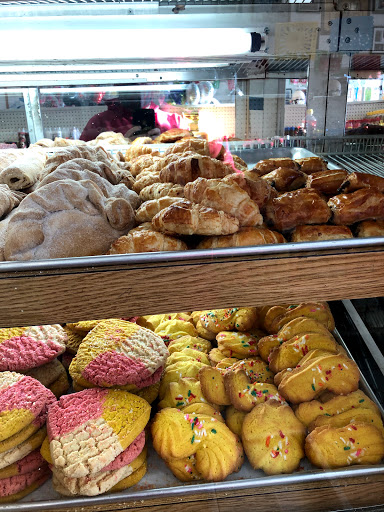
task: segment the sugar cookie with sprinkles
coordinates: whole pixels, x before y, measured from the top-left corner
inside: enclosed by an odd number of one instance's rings
[[[75,359],[72,361],[69,372],[78,383],[82,384],[80,377],[94,385],[102,387],[107,387],[131,385],[136,389],[147,387],[160,380],[165,362],[169,354],[167,349],[162,339],[151,331],[141,327],[134,323],[122,320],[115,319],[100,322],[86,336],[80,346]]]
[[[163,398],[166,390],[170,382],[178,382],[181,377],[198,379],[199,372],[202,368],[206,367],[210,368],[210,366],[205,363],[194,360],[192,361],[179,361],[167,367],[162,377],[160,387],[159,394],[160,398]]]
[[[143,430],[148,422],[150,414],[150,405],[143,399],[133,394],[123,391],[94,388],[69,395],[62,396],[59,401],[49,409],[47,421],[47,428],[53,465],[66,476],[80,478],[100,472],[102,468],[109,464],[129,446]]]
[[[353,465],[379,464],[384,456],[384,439],[380,431],[374,425],[358,424],[350,424],[346,426],[338,428],[328,426],[317,427],[307,436],[305,444],[305,451],[306,455],[312,464],[321,468],[336,468]]]
[[[219,350],[227,357],[236,357],[240,359],[250,357],[254,357],[258,355],[257,342],[264,333],[259,332],[259,336],[255,333],[250,333],[231,331],[225,331],[217,334],[216,338]]]
[[[65,351],[65,344],[67,336],[61,325],[50,325],[23,327],[6,328],[0,329],[0,371],[23,371],[40,366],[49,362]]]
[[[169,344],[172,340],[176,340],[183,337],[188,335],[194,337],[198,334],[194,326],[190,321],[186,321],[178,319],[174,319],[170,320],[166,320],[162,322],[155,328],[154,332],[163,339],[164,343]]]
[[[345,395],[358,389],[360,374],[359,370],[355,362],[344,355],[338,354],[332,354],[312,359],[284,374],[282,379],[278,387],[279,393],[289,402],[296,404],[313,400],[326,390],[328,390],[336,394]]]
[[[196,328],[199,324],[207,331],[216,335],[217,334],[223,331],[231,331],[235,330],[245,332],[251,330],[258,320],[256,308],[230,308],[228,309],[223,309],[206,311],[201,314],[197,323]]]
[[[172,353],[167,359],[165,369],[175,363],[182,361],[195,361],[200,362],[204,364],[209,365],[210,363],[207,355],[202,352],[192,349],[187,348],[180,351]]]
[[[384,431],[383,422],[380,414],[378,414],[369,409],[358,408],[354,409],[350,409],[339,414],[331,416],[318,416],[308,427],[309,433],[316,428],[326,425],[337,428],[345,426],[351,423],[354,424],[366,424],[375,426],[381,433],[384,438]]]
[[[232,473],[239,470],[243,462],[243,449],[239,438],[223,423],[208,415],[200,414],[196,416],[174,408],[166,408],[156,414],[151,426],[153,445],[157,453],[167,462],[176,459],[183,459],[196,454],[195,470],[205,481],[218,481],[223,480]]]
[[[237,410],[233,405],[226,407],[225,412],[225,422],[229,429],[241,438],[242,432],[242,426],[247,413],[242,411]]]
[[[138,317],[136,323],[141,326],[149,329],[153,331],[157,328],[159,324],[168,321],[175,320],[179,320],[183,321],[192,322],[192,318],[189,313],[185,312],[181,312],[179,313],[172,313],[166,314],[150,315]]]
[[[205,398],[202,392],[201,385],[198,380],[191,378],[180,378],[178,382],[172,382],[168,385],[163,398],[158,404],[158,408],[161,409],[169,407],[174,408],[182,408],[187,405],[201,402],[204,403],[209,403]],[[214,404],[210,404],[217,408]]]
[[[304,444],[306,433],[306,428],[296,417],[293,411],[287,404],[283,404],[274,400],[269,400],[264,403],[255,406],[245,418],[242,427],[242,440],[245,452],[251,464],[254,469],[261,469],[268,475],[290,473],[299,467],[300,461],[304,456]]]
[[[203,338],[197,336],[195,337],[187,335],[170,342],[168,346],[169,353],[172,354],[175,352],[181,351],[186,348],[196,350],[208,354],[213,346],[210,341]]]
[[[295,318],[302,317],[312,318],[323,324],[329,331],[333,331],[335,327],[334,319],[327,302],[306,302],[296,305],[292,305],[285,308],[285,311],[278,311],[281,314],[273,315],[273,307],[266,315],[264,323],[267,330],[270,334],[278,333],[282,327]]]

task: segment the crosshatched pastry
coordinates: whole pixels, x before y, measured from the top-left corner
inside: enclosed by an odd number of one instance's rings
[[[33,368],[22,373],[39,381],[44,386],[52,391],[57,398],[68,391],[70,386],[66,370],[62,364],[58,359],[55,359],[37,368]]]
[[[50,325],[23,327],[6,328],[0,329],[0,371],[24,371],[48,363],[64,352],[66,348],[65,344],[67,336],[63,328],[58,324]]]
[[[330,426],[324,426],[316,428],[307,436],[305,444],[305,451],[306,455],[312,464],[321,468],[335,468],[352,465],[379,464],[384,455],[384,438],[378,429],[374,425],[358,424],[351,424],[338,428],[334,428]]]
[[[121,386],[132,386],[132,389],[140,389],[155,383],[160,380],[164,365],[168,355],[168,351],[162,339],[151,331],[141,327],[134,323],[116,319],[111,319],[99,323],[84,339],[80,346],[76,356],[72,362],[69,371],[78,383],[82,385],[81,378],[95,385],[104,387]]]
[[[304,456],[304,444],[306,433],[305,426],[298,420],[290,407],[275,400],[269,400],[264,403],[255,406],[245,418],[242,427],[242,440],[245,452],[253,468],[262,470],[269,475],[293,472],[299,465],[300,461]]]

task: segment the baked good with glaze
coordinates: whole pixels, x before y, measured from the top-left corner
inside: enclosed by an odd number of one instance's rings
[[[129,231],[127,234],[120,237],[111,244],[108,254],[121,254],[145,252],[184,251],[188,249],[187,245],[183,241],[155,230],[150,222],[147,222]]]
[[[332,215],[328,204],[316,190],[308,188],[304,188],[291,192],[287,192],[275,198],[273,198],[267,203],[265,218],[268,224],[272,225],[276,230],[284,232],[304,224],[326,224]]]
[[[233,173],[228,175],[223,178],[223,182],[235,183],[242,188],[259,207],[260,211],[264,211],[267,202],[273,197],[277,197],[277,192],[269,183],[257,176],[253,171],[246,171]]]
[[[169,234],[194,235],[192,234],[203,235],[224,235],[236,232],[239,228],[239,223],[238,219],[223,212],[184,200],[173,204],[158,213],[152,220],[152,224],[156,230]]]
[[[263,218],[257,205],[242,188],[235,183],[227,183],[218,179],[206,179],[200,177],[194,181],[186,184],[184,188],[184,194],[187,199],[193,203],[197,203],[207,207],[222,211],[238,219],[240,226],[255,226],[263,224]]]
[[[307,176],[306,185],[307,188],[311,188],[321,193],[329,196],[336,195],[341,185],[348,176],[348,172],[343,169],[335,169],[333,170],[327,169]]]
[[[346,226],[336,226],[324,224],[322,225],[307,225],[297,226],[293,232],[291,238],[291,242],[318,241],[331,240],[342,239],[346,239],[353,238],[353,235],[350,229]]]
[[[363,188],[375,188],[384,194],[384,178],[380,176],[362,172],[353,172],[347,176],[344,182],[340,185],[339,189],[339,193],[350,193]]]
[[[278,388],[280,394],[288,401],[295,404],[312,400],[319,396],[323,391],[328,390],[336,394],[347,394],[357,390],[359,382],[360,374],[359,370],[355,362],[344,355],[338,354],[331,354],[309,360],[302,365],[293,369],[285,374]]]
[[[286,241],[283,235],[277,232],[264,227],[248,227],[244,228],[240,228],[239,231],[231,235],[209,237],[200,242],[197,246],[197,249],[210,249],[228,247],[250,246],[274,244],[279,243],[285,243]]]
[[[357,236],[361,238],[362,237],[380,237],[384,236],[384,220],[380,221],[371,220],[367,220],[358,224],[356,228]]]
[[[185,156],[181,155],[179,159],[172,162],[165,168],[160,171],[160,180],[163,182],[170,182],[184,186],[186,183],[194,181],[200,177],[212,179],[213,178],[222,178],[227,175],[233,173],[233,168],[229,165],[208,156],[194,155]]]
[[[259,161],[251,170],[251,171],[260,176],[262,176],[276,169],[281,167],[298,170],[300,167],[298,163],[290,158],[286,157],[280,158],[272,158],[264,160]]]
[[[182,200],[182,198],[166,196],[160,198],[146,201],[136,210],[135,217],[137,223],[151,222],[153,217],[162,210],[166,208],[172,204],[178,201]]]
[[[158,199],[165,196],[176,197],[183,197],[184,195],[183,189],[180,185],[176,185],[172,183],[155,183],[143,188],[140,192],[139,196],[142,201],[146,201],[154,199]]]
[[[245,452],[251,464],[254,469],[261,469],[268,475],[290,473],[297,469],[301,460],[304,456],[304,445],[306,430],[304,426],[296,417],[289,405],[273,400],[268,400],[267,402],[257,405],[245,416],[242,427],[242,440]]]
[[[376,188],[362,188],[351,193],[337,195],[328,200],[328,205],[332,213],[332,222],[337,225],[349,225],[369,219],[384,220],[384,194]]]
[[[336,468],[353,465],[379,464],[384,455],[384,438],[378,429],[374,425],[358,424],[350,424],[344,427],[336,428],[328,426],[319,427],[313,430],[307,437],[305,443],[305,451],[306,455],[312,464],[321,468]]]
[[[287,192],[295,190],[300,188],[304,186],[306,182],[307,176],[305,173],[299,170],[287,168],[288,167],[280,167],[262,176],[262,179],[266,181],[279,192]]]
[[[239,470],[243,461],[243,450],[239,438],[223,423],[210,416],[202,414],[195,416],[173,408],[167,408],[156,414],[151,426],[151,430],[153,441],[153,445],[157,453],[166,461],[184,458],[196,454],[196,460],[195,469],[205,481],[221,481],[233,472]]]
[[[185,137],[191,136],[192,134],[190,131],[178,128],[173,128],[164,132],[160,135],[154,139],[154,143],[158,144],[159,143],[173,143]]]
[[[323,158],[319,157],[304,157],[306,158],[296,159],[294,160],[298,163],[301,171],[307,174],[311,174],[313,172],[318,172],[323,171],[327,169],[327,162]]]

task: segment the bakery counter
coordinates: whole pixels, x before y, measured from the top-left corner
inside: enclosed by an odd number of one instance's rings
[[[23,262],[1,262],[0,267],[0,293],[3,298],[0,313],[0,326],[60,323],[92,318],[123,317],[145,314],[150,310],[153,314],[171,311],[189,310],[191,304],[196,309],[229,307],[233,304],[258,305],[278,303],[293,303],[305,300],[335,300],[384,296],[384,238],[371,238],[302,243],[292,243],[253,247],[243,247],[181,252],[116,255]]]

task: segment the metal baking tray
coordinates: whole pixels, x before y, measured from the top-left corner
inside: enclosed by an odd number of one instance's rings
[[[0,262],[0,272],[36,271],[91,267],[106,267],[111,265],[157,263],[165,262],[169,263],[186,262],[199,259],[226,258],[230,257],[290,255],[311,252],[319,253],[323,252],[380,247],[384,246],[384,237],[373,237],[371,238],[357,238],[341,240],[314,242],[306,242],[240,247],[203,250],[195,250],[168,252],[135,253],[131,254],[96,256],[42,260],[23,262],[8,261]],[[313,153],[303,148],[267,148],[247,149],[245,143],[238,142],[230,144],[232,152],[240,157],[251,167],[261,159],[287,157],[294,159],[317,156]],[[112,146],[108,151],[115,152],[121,150],[124,146]],[[152,145],[163,151],[165,145]],[[330,164],[329,168],[337,168]]]
[[[252,488],[274,486],[284,486],[308,482],[316,482],[339,478],[360,477],[384,473],[384,464],[373,466],[355,466],[334,470],[324,470],[313,467],[306,458],[302,460],[298,471],[292,474],[285,475],[267,476],[260,470],[253,470],[247,460],[240,471],[231,475],[224,482],[210,483],[185,484],[177,480],[156,453],[150,447],[148,461],[148,471],[145,477],[135,486],[123,492],[92,497],[81,496],[72,498],[64,498],[54,491],[51,480],[47,481],[41,488],[17,503],[0,506],[0,512],[36,512],[40,510],[71,509],[77,507],[96,506],[124,502],[125,504],[135,502],[144,505],[145,501],[156,498],[160,499],[172,497],[184,497],[188,495],[199,493],[214,493],[220,491],[229,492]],[[384,409],[375,395],[364,376],[360,373],[360,387],[378,406],[384,418]],[[334,333],[336,339],[345,349],[349,357],[353,359],[352,354],[336,329]]]

